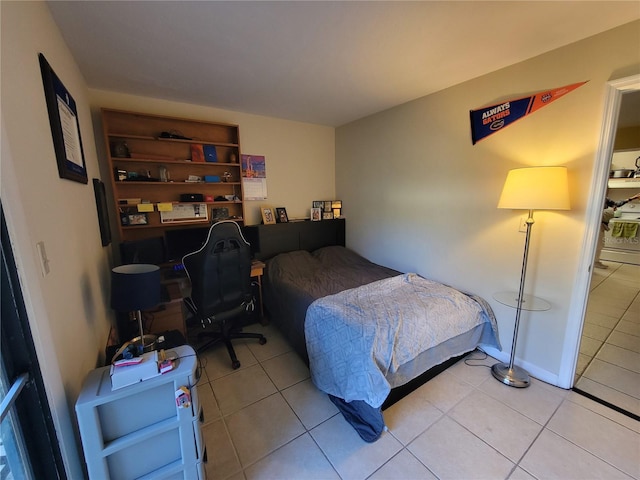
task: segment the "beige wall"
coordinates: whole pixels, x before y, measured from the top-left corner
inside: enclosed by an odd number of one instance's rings
[[[411,271],[481,295],[489,300],[497,315],[504,352],[495,354],[507,361],[510,350],[515,312],[492,299],[494,292],[518,289],[525,235],[518,232],[519,221],[527,212],[498,210],[496,206],[508,170],[522,166],[543,165],[565,165],[569,168],[572,211],[563,212],[536,212],[525,291],[549,300],[553,308],[546,312],[523,312],[516,355],[532,374],[556,385],[562,369],[564,337],[577,334],[566,331],[573,292],[585,229],[585,216],[602,121],[605,86],[608,80],[638,73],[640,66],[640,50],[629,46],[640,44],[640,21],[619,28],[338,128],[336,135],[336,188],[348,214],[347,244],[374,261],[405,271]],[[469,110],[586,80],[590,82],[561,99],[472,146],[470,139]]]
[[[105,347],[110,325],[111,312],[108,306],[109,250],[101,246],[93,189],[91,179],[99,175],[87,90],[83,79],[45,5],[39,2],[1,2],[1,87],[2,137],[1,176],[2,200],[32,331],[69,478],[82,478],[82,457],[76,441],[74,405],[85,374],[96,366]],[[57,168],[38,59],[41,51],[76,101],[89,181],[87,185],[59,178]],[[50,274],[42,277],[36,246],[37,242],[43,242],[50,262]]]
[[[99,146],[99,158],[104,162],[104,144],[99,109],[109,108],[187,118],[230,123],[239,125],[242,154],[265,155],[267,176],[267,201],[248,201],[245,208],[248,224],[261,223],[260,204],[267,204],[277,207],[285,207],[290,219],[309,217],[312,200],[323,199],[333,199],[335,194],[334,143],[334,128],[229,111],[207,107],[98,90],[90,90],[90,99],[94,115],[94,123]],[[105,176],[110,173],[103,171]]]

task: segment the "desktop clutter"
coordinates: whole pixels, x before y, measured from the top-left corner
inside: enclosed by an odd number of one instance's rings
[[[154,307],[160,303],[161,293],[160,270],[158,266],[149,264],[127,264],[112,269],[111,284],[111,305],[117,312],[131,312],[138,323],[139,335],[122,345],[112,357],[110,372],[112,391],[158,376],[173,370],[177,365],[178,357],[175,353],[158,347],[165,344],[165,339],[144,333],[141,310],[146,310]]]
[[[163,349],[142,353],[140,347],[132,342],[126,342],[116,353],[113,357],[111,362],[110,373],[112,388],[114,390],[158,376],[173,370],[177,367],[178,357],[174,351],[167,351]]]

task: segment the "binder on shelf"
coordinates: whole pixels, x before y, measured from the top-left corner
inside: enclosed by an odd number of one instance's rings
[[[203,163],[205,160],[203,145],[201,144],[192,144],[191,147],[191,158],[192,162]]]
[[[214,145],[204,145],[203,148],[204,154],[204,158],[206,162],[216,162],[218,161],[216,148]]]

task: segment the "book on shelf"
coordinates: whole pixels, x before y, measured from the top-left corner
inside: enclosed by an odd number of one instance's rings
[[[204,154],[204,158],[206,162],[216,162],[218,161],[216,148],[214,145],[204,145],[203,148]]]
[[[191,147],[191,158],[192,162],[196,162],[203,163],[205,160],[203,145],[201,144],[192,144]]]

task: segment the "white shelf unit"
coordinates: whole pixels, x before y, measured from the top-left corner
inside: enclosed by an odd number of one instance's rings
[[[608,188],[613,189],[621,189],[625,188],[630,189],[640,189],[640,178],[610,178],[608,181]]]
[[[178,479],[191,480],[206,478],[204,467],[206,456],[200,425],[204,419],[197,394],[197,359],[195,351],[186,345],[169,350],[178,356],[177,365],[172,371],[117,390],[111,389],[110,367],[99,368],[88,374],[75,407],[89,479]],[[185,386],[191,394],[190,406],[177,406],[176,391]]]

